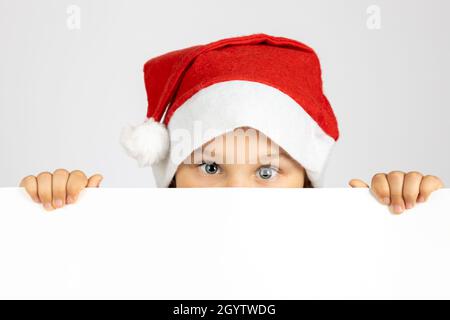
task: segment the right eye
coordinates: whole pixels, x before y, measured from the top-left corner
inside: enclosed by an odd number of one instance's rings
[[[220,172],[220,167],[215,162],[209,163],[203,162],[199,167],[207,174],[208,174],[212,175],[217,173]]]

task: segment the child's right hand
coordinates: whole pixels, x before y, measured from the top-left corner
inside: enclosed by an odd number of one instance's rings
[[[45,209],[49,211],[62,207],[66,204],[75,203],[81,190],[82,190],[86,187],[98,187],[103,178],[101,174],[95,174],[88,179],[84,173],[79,170],[75,170],[69,173],[66,169],[56,169],[52,175],[50,172],[41,172],[39,175],[35,176],[30,175],[23,178],[20,184],[20,187],[24,187],[32,199],[38,203],[42,203]]]

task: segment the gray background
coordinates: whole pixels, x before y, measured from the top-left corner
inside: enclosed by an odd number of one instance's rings
[[[154,185],[150,169],[137,167],[136,163],[123,152],[118,140],[120,130],[125,123],[139,124],[145,119],[146,101],[142,72],[142,64],[152,57],[166,52],[223,38],[261,32],[276,36],[290,37],[312,46],[321,58],[325,91],[338,118],[341,135],[328,166],[326,187],[345,187],[351,178],[360,178],[369,183],[374,173],[395,170],[416,170],[441,177],[447,186],[450,182],[449,118],[450,30],[450,1],[424,1],[367,1],[361,0],[333,1],[293,1],[234,0],[146,1],[88,0],[82,1],[44,0],[36,1],[0,0],[0,187],[17,186],[23,176],[61,167],[71,170],[80,169],[89,175],[99,172],[104,175],[103,187],[149,187]],[[381,30],[371,30],[366,27],[367,9],[371,4],[381,7]],[[81,7],[81,30],[72,30],[67,27],[67,8],[71,3]]]

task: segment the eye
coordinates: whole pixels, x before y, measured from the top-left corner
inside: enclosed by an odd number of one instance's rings
[[[220,170],[219,166],[214,162],[210,163],[207,163],[203,162],[199,167],[206,173],[212,175],[218,173]]]
[[[276,168],[270,167],[263,167],[259,168],[257,173],[259,177],[266,180],[270,179],[278,174],[278,172]]]

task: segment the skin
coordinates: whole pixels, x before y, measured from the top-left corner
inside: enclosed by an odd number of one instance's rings
[[[220,143],[215,139],[204,144],[200,150],[201,158],[205,163],[194,163],[194,152],[179,166],[175,175],[176,187],[180,188],[191,187],[292,187],[303,188],[306,180],[306,171],[299,163],[294,160],[282,149],[267,138],[266,149],[259,140],[255,145],[246,140],[240,143],[236,141],[236,130],[229,134],[221,136],[225,142],[232,138],[233,143]],[[397,214],[414,207],[417,203],[426,202],[432,192],[444,187],[443,183],[438,177],[431,175],[424,175],[418,171],[414,171],[406,173],[402,171],[392,171],[388,173],[378,173],[373,176],[371,186],[359,179],[352,179],[348,183],[351,188],[369,188],[372,193],[381,204],[389,206],[391,212]],[[70,172],[65,169],[57,169],[52,173],[45,171],[36,176],[30,175],[22,179],[19,187],[24,187],[31,198],[36,202],[43,204],[47,212],[76,202],[80,192],[85,188],[92,188],[99,187],[103,178],[101,174],[95,174],[88,178],[83,171],[77,170]],[[244,155],[244,161],[237,163],[223,161],[230,154]],[[252,161],[256,153],[257,162]],[[250,128],[243,127],[244,133]],[[257,132],[258,137],[263,134]]]
[[[51,173],[47,171],[42,172],[36,176],[30,175],[23,178],[20,184],[20,187],[24,187],[31,198],[37,203],[42,203],[43,207],[48,211],[63,207],[64,205],[71,204],[76,202],[80,192],[87,187],[99,187],[100,184],[103,178],[101,174],[95,174],[88,179],[84,172],[77,170],[70,172],[65,169],[58,169]]]
[[[223,135],[221,140],[214,139],[204,144],[200,151],[204,163],[194,163],[194,152],[179,166],[175,176],[177,188],[198,187],[276,187],[303,188],[306,175],[305,169],[282,149],[261,133],[255,131],[257,139],[263,136],[265,145],[260,141],[250,142],[249,135],[245,136],[245,132],[249,132],[252,128],[245,127],[240,131],[236,130],[229,134]],[[217,172],[213,174],[206,171],[207,164],[216,163],[215,167]],[[262,178],[261,174],[264,169],[272,175],[269,179]],[[236,157],[227,158],[228,155],[238,155],[242,156],[240,163]],[[240,141],[239,137],[244,137]]]

